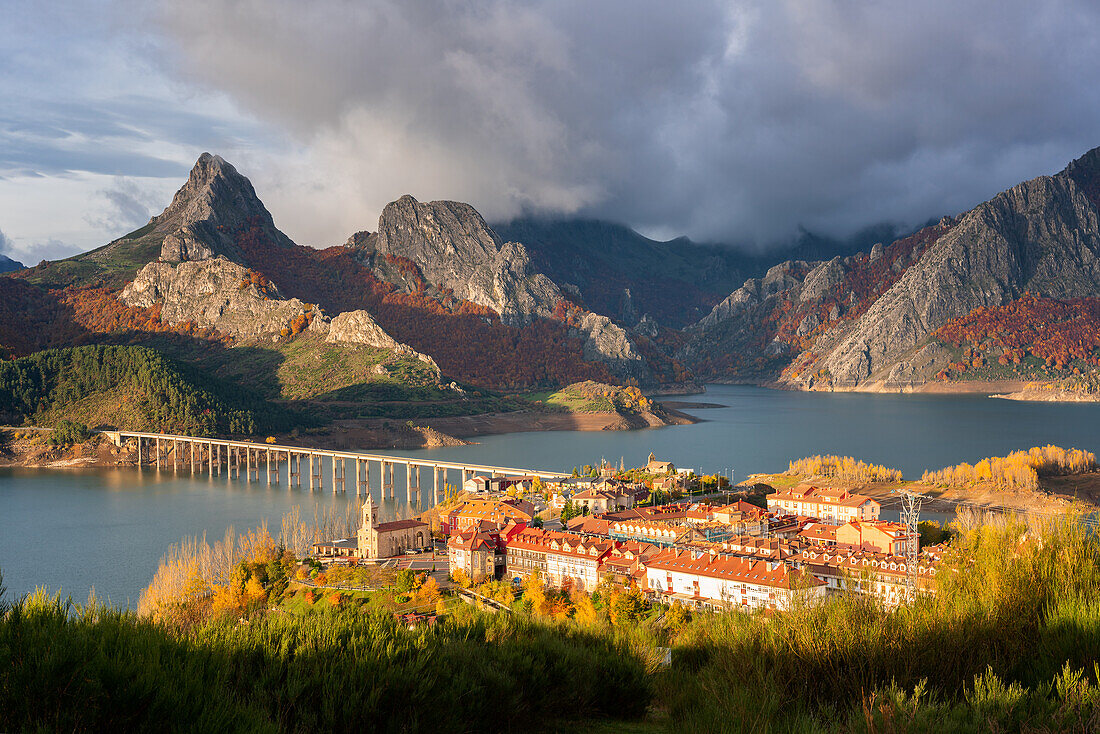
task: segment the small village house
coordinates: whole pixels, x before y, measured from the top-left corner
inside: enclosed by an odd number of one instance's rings
[[[880,503],[869,497],[851,493],[843,489],[826,489],[805,485],[800,485],[767,495],[767,509],[776,514],[789,514],[805,516],[829,523],[839,525],[854,520],[878,520],[881,507]]]

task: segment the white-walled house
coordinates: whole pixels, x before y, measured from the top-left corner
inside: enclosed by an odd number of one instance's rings
[[[667,601],[677,601],[706,608],[787,609],[797,600],[803,603],[813,603],[825,597],[825,582],[810,574],[778,561],[730,557],[707,552],[669,548],[645,560],[645,592]]]
[[[851,493],[842,489],[824,489],[812,486],[800,485],[767,496],[767,509],[777,515],[791,515],[815,518],[834,525],[841,525],[851,521],[878,521],[881,504],[870,497]]]

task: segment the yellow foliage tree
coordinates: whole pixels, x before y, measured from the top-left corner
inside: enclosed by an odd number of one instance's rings
[[[433,604],[440,599],[441,594],[438,582],[430,575],[417,591],[415,596],[418,603],[429,604]]]
[[[1097,466],[1096,457],[1092,452],[1075,449],[1068,450],[1052,445],[1042,447],[1034,447],[1026,451],[1016,451],[1005,457],[993,457],[983,460],[972,466],[965,462],[942,470],[925,472],[922,477],[922,482],[944,486],[961,486],[990,480],[1004,489],[1033,490],[1039,488],[1039,477],[1079,474],[1095,470]]]
[[[573,607],[568,596],[562,594],[554,596],[550,602],[548,611],[550,616],[558,620],[562,620],[568,618],[573,610]]]
[[[597,624],[600,620],[600,615],[594,604],[590,595],[582,592],[574,592],[572,596],[572,602],[574,609],[574,618],[579,624],[589,626]]]
[[[530,604],[530,608],[534,613],[544,615],[549,613],[550,605],[548,598],[539,573],[535,572],[528,576],[524,584],[524,596]]]
[[[254,575],[248,579],[245,585],[245,595],[250,603],[261,603],[267,600],[267,592],[264,588],[260,580]]]
[[[243,606],[240,595],[228,585],[219,585],[214,588],[211,603],[211,611],[213,615],[236,614],[243,610]]]
[[[453,582],[464,588],[470,588],[472,582],[465,570],[461,568],[457,568],[451,575]]]
[[[902,473],[898,470],[858,461],[852,457],[843,457],[832,455],[818,455],[789,462],[788,475],[814,475],[835,477],[847,481],[872,482],[895,482],[902,481]]]

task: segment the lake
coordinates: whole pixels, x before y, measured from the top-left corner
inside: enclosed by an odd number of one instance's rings
[[[728,473],[738,480],[751,473],[782,470],[792,458],[824,453],[847,455],[902,470],[906,477],[918,477],[923,471],[1048,443],[1094,450],[1100,449],[1100,405],[1017,402],[976,396],[877,395],[786,392],[741,386],[710,386],[706,395],[684,398],[722,406],[685,411],[703,420],[693,425],[624,432],[533,432],[480,437],[477,445],[413,451],[371,451],[497,465],[568,471],[576,466],[623,459],[628,467],[643,464],[650,452],[679,466],[709,473]],[[303,517],[356,500],[354,496],[286,488],[285,466],[279,486],[148,469],[0,470],[0,565],[9,596],[25,593],[40,585],[84,601],[90,589],[117,604],[135,606],[141,589],[148,583],[166,549],[187,534],[220,539],[229,525],[243,531],[267,519],[275,532],[283,515],[297,504]],[[404,479],[397,467],[397,499],[382,502],[383,516],[404,512]]]

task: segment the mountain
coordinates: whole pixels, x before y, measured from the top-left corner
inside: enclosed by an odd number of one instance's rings
[[[523,242],[535,266],[563,287],[580,304],[633,326],[645,315],[663,325],[679,328],[698,319],[757,267],[752,259],[731,248],[699,245],[684,237],[663,242],[650,239],[622,225],[603,221],[579,219],[560,220],[521,218],[493,226],[502,238]]]
[[[523,328],[535,319],[554,319],[569,325],[569,334],[583,340],[583,359],[603,363],[618,380],[633,380],[643,385],[658,382],[650,360],[667,361],[660,353],[652,352],[649,361],[628,332],[605,315],[581,310],[570,304],[559,286],[533,266],[525,245],[502,239],[470,204],[448,201],[422,203],[407,194],[383,208],[376,233],[358,232],[347,241],[357,260],[369,267],[378,277],[409,292],[443,300],[460,299],[492,310],[504,325]]]
[[[1015,186],[956,218],[948,218],[886,248],[876,245],[870,253],[821,263],[789,262],[776,267],[760,282],[750,280],[689,329],[691,337],[680,356],[708,376],[724,379],[777,379],[781,385],[812,389],[913,389],[960,372],[958,348],[936,335],[947,324],[982,309],[997,309],[1027,296],[1056,300],[1100,297],[1100,228],[1097,210],[1100,191],[1100,149],[1094,149],[1054,176],[1042,176]],[[747,354],[749,364],[714,359],[717,354]],[[1008,334],[990,333],[989,338],[1004,340]],[[1086,361],[1074,369],[1091,368]]]
[[[352,236],[351,246],[357,247],[357,256],[386,280],[415,291],[416,286],[407,281],[401,266],[412,263],[426,282],[453,296],[494,310],[505,324],[525,324],[534,316],[549,317],[563,297],[559,288],[545,275],[534,270],[525,247],[517,242],[503,242],[470,204],[448,201],[421,203],[411,196],[406,195],[386,205],[379,219],[377,232],[363,237],[361,233]]]
[[[248,264],[238,241],[241,234],[251,230],[253,237],[262,237],[268,246],[283,248],[291,247],[294,243],[274,226],[272,217],[258,197],[250,181],[219,156],[203,152],[192,169],[187,181],[177,192],[168,207],[142,227],[97,249],[60,261],[39,266],[30,277],[32,281],[54,286],[97,284],[118,287],[131,279],[136,270],[153,261],[176,262],[206,260],[219,256],[242,265]]]
[[[842,241],[804,231],[793,241],[758,253],[730,245],[697,243],[684,236],[666,241],[652,240],[623,225],[600,220],[523,217],[492,225],[502,238],[524,243],[535,267],[555,281],[582,305],[632,326],[645,316],[665,327],[680,329],[697,321],[748,277],[760,277],[772,266],[784,260],[808,260],[856,253],[880,241],[892,241],[897,229],[889,225],[871,226]]]
[[[203,154],[167,208],[146,226],[97,250],[0,278],[0,355],[12,356],[88,342],[154,343],[182,358],[194,353],[220,377],[248,382],[273,399],[331,400],[349,410],[359,409],[349,395],[383,395],[377,383],[400,384],[404,398],[427,396],[455,412],[466,394],[448,381],[498,390],[521,391],[587,381],[653,386],[690,385],[695,378],[828,390],[912,390],[932,382],[1056,379],[1091,381],[1100,374],[1100,148],[1071,163],[1064,171],[1020,184],[971,210],[897,239],[891,227],[870,228],[843,242],[804,233],[776,263],[777,252],[757,254],[681,239],[659,242],[607,221],[522,219],[490,226],[470,204],[402,197],[384,207],[375,230],[354,233],[344,245],[319,250],[295,244],[279,230],[247,178],[218,156]],[[322,363],[333,369],[315,372],[309,366]],[[236,359],[250,349],[259,359]]]
[[[301,356],[298,341],[319,354],[344,349],[380,350],[378,359],[420,364],[403,371],[419,383],[442,378],[507,390],[557,386],[585,380],[653,383],[674,381],[687,374],[651,345],[641,346],[611,318],[572,306],[555,283],[532,267],[522,244],[501,241],[471,206],[455,202],[420,203],[407,196],[384,208],[377,233],[356,235],[349,246],[319,250],[295,244],[277,228],[246,177],[217,155],[203,154],[167,208],[141,229],[96,250],[20,273],[19,283],[0,288],[13,296],[3,309],[18,323],[42,323],[31,336],[0,324],[0,349],[17,356],[38,349],[108,339],[147,340],[166,331],[188,338]],[[270,373],[278,365],[274,355],[258,377],[273,396],[288,375]],[[390,373],[375,362],[361,379],[372,380]],[[230,358],[215,363],[220,371]],[[295,387],[296,396],[311,392]]]
[[[9,272],[24,269],[25,267],[23,264],[8,257],[0,253],[0,273]]]

